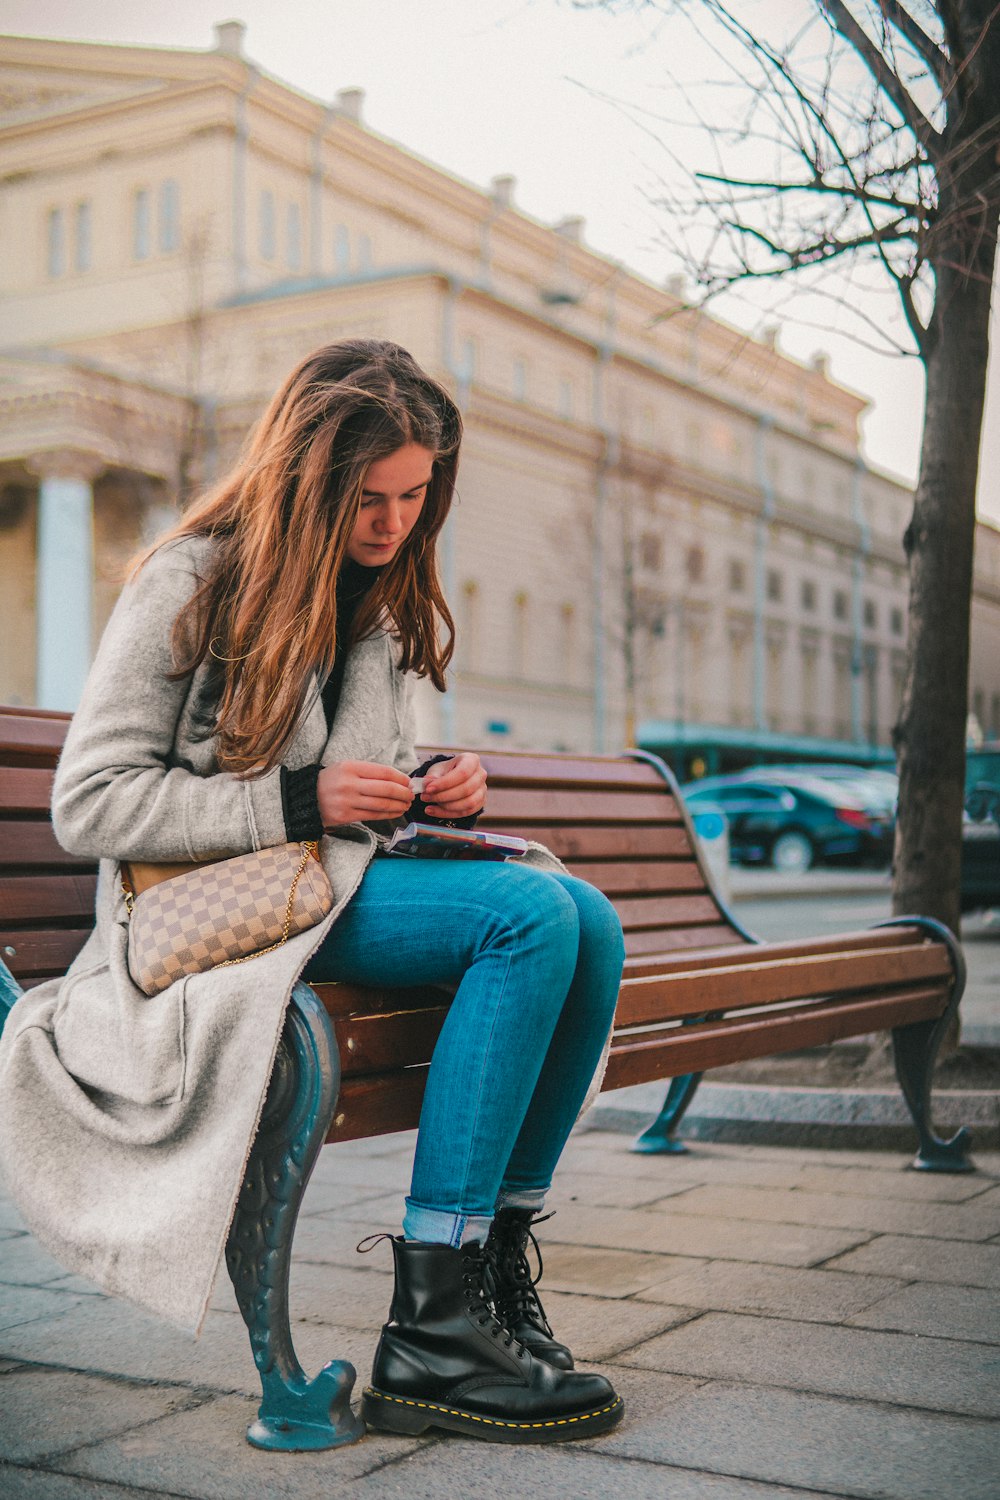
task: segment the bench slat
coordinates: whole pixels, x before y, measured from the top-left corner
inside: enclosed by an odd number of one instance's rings
[[[813,957],[787,957],[747,963],[748,955],[736,964],[703,971],[676,972],[666,978],[624,978],[617,1013],[617,1025],[641,1025],[665,1018],[696,1015],[711,1011],[900,986],[932,978],[950,982],[951,970],[946,948],[937,944],[883,949],[868,953],[859,951]]]
[[[659,930],[689,926],[702,922],[708,923],[720,920],[720,912],[715,900],[704,889],[702,894],[624,898],[615,896],[612,901],[626,933],[642,929],[654,929]]]
[[[477,750],[473,747],[418,747],[420,760],[437,753],[454,755],[462,748],[471,749],[479,755],[491,785],[508,784],[565,788],[595,789],[647,787],[667,792],[667,785],[654,767],[647,762],[624,757],[613,760],[559,753]]]
[[[19,924],[48,922],[60,925],[75,924],[82,920],[93,921],[97,876],[90,874],[68,874],[57,876],[0,877],[0,922]]]
[[[683,824],[660,824],[649,827],[633,824],[583,827],[548,823],[525,828],[525,833],[532,839],[543,844],[564,861],[572,859],[619,860],[623,862],[648,859],[691,858],[691,842]],[[488,806],[485,820],[491,827],[494,821]],[[517,831],[516,826],[507,831]]]
[[[36,982],[63,974],[89,937],[92,925],[90,912],[86,925],[81,927],[34,931],[22,929],[0,929],[0,954],[13,974],[21,983]]]
[[[598,824],[638,822],[644,824],[675,824],[681,821],[676,805],[663,787],[632,791],[603,790],[591,793],[545,789],[500,788],[489,792],[486,816],[489,825],[515,824],[520,827],[540,822],[567,821],[576,824]]]
[[[613,1050],[603,1088],[610,1089],[706,1070],[735,1061],[822,1045],[850,1036],[869,1033],[940,1016],[948,1004],[949,987],[916,987],[888,996],[883,995],[796,1008],[767,1015],[728,1018],[698,1026],[674,1026],[666,1036],[621,1041]]]
[[[923,930],[915,927],[892,927],[888,926],[820,937],[814,940],[794,939],[753,944],[737,937],[730,946],[714,946],[705,952],[665,952],[633,957],[626,961],[625,974],[629,978],[665,974],[684,969],[696,962],[700,968],[706,969],[735,962],[758,962],[772,958],[809,956],[814,954],[896,947],[905,943],[909,946],[927,944],[927,936]]]
[[[448,1005],[439,1005],[432,1009],[392,1012],[384,1015],[342,1017],[334,1022],[340,1052],[342,1076],[347,1077],[360,1074],[374,1074],[398,1069],[421,1063],[429,1063],[437,1039],[448,1013]]]
[[[720,921],[713,923],[709,922],[694,926],[681,926],[671,929],[636,930],[625,933],[625,948],[628,957],[652,953],[660,954],[671,950],[708,948],[717,945],[731,946],[740,937],[731,926]]]
[[[49,815],[51,792],[54,775],[54,770],[31,768],[14,768],[4,765],[0,770],[0,806],[5,814],[13,811],[18,813],[35,812],[47,819]]]
[[[69,854],[57,843],[50,821],[37,819],[29,821],[22,820],[16,821],[0,820],[0,866],[11,865],[20,868],[31,868],[41,866],[64,867],[69,866],[93,872],[96,868],[95,862]]]
[[[705,881],[696,863],[692,859],[635,863],[589,861],[580,863],[573,861],[566,863],[570,873],[596,886],[607,895],[625,895],[647,893],[665,893],[673,891],[702,892],[707,890]]]

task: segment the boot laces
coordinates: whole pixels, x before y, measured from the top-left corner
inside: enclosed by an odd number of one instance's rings
[[[499,1278],[495,1303],[497,1314],[504,1323],[511,1324],[527,1321],[551,1338],[554,1336],[536,1287],[543,1274],[543,1257],[532,1228],[553,1216],[548,1214],[518,1224],[512,1235],[502,1237],[500,1246],[494,1252]],[[538,1266],[536,1274],[532,1276],[528,1253],[528,1243],[533,1247]]]
[[[499,1294],[500,1272],[495,1247],[488,1244],[462,1247],[467,1257],[463,1280],[470,1313],[475,1317],[479,1326],[487,1330],[493,1339],[502,1338],[505,1347],[514,1351],[519,1359],[524,1357],[525,1348],[495,1312]]]

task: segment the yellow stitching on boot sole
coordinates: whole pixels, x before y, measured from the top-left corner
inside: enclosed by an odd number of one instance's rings
[[[480,1416],[463,1410],[391,1395],[367,1386],[362,1395],[399,1404],[442,1413],[467,1420],[505,1428],[515,1428],[521,1430],[557,1427],[586,1421],[612,1411],[623,1404],[620,1396],[604,1408],[567,1418],[535,1422],[504,1421]]]

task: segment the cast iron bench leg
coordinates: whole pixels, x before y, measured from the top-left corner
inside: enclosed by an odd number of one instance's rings
[[[349,1405],[356,1374],[350,1362],[330,1361],[311,1382],[295,1356],[289,1321],[288,1288],[293,1233],[304,1190],[327,1131],[338,1096],[340,1071],[337,1045],[327,1012],[311,988],[301,981],[294,987],[257,1137],[249,1159],[226,1250],[227,1264],[264,1390],[257,1420],[248,1428],[248,1441],[256,1447],[286,1451],[321,1450],[357,1441],[366,1429]]]
[[[24,992],[22,988],[12,974],[2,958],[0,958],[0,1034],[2,1034],[7,1017],[14,1004]]]
[[[689,1148],[675,1137],[675,1133],[700,1084],[702,1072],[675,1077],[671,1080],[665,1100],[660,1113],[652,1124],[636,1138],[631,1147],[632,1152],[647,1154],[685,1154]]]
[[[966,967],[963,953],[953,934],[945,925],[929,917],[900,917],[879,925],[914,925],[922,927],[934,941],[943,942],[948,949],[954,973],[953,989],[946,1010],[938,1019],[897,1027],[892,1030],[893,1053],[897,1078],[918,1133],[918,1151],[912,1165],[916,1170],[957,1173],[976,1170],[969,1157],[970,1133],[963,1125],[950,1140],[943,1140],[933,1132],[931,1090],[934,1066],[939,1046],[959,1005],[966,983]]]

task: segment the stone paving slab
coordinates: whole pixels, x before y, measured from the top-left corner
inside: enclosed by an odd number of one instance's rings
[[[811,1226],[758,1224],[728,1218],[676,1213],[673,1208],[655,1213],[649,1210],[613,1210],[572,1204],[566,1205],[547,1227],[547,1238],[555,1242],[585,1244],[600,1247],[750,1261],[797,1266],[816,1264],[865,1241],[870,1235],[865,1231],[816,1228]],[[678,1199],[667,1200],[675,1207]]]
[[[608,1360],[685,1321],[693,1315],[690,1308],[627,1300],[613,1302],[593,1297],[546,1292],[544,1302],[548,1318],[560,1338],[569,1344],[580,1363]]]
[[[674,1194],[687,1191],[690,1184],[680,1181],[657,1182],[652,1178],[634,1178],[630,1175],[603,1173],[574,1170],[556,1174],[546,1205],[546,1210],[553,1209],[558,1210],[562,1204],[579,1201],[598,1207],[629,1208],[666,1200]]]
[[[839,1323],[899,1289],[899,1283],[893,1279],[820,1269],[781,1268],[719,1260],[668,1275],[664,1281],[637,1291],[636,1298],[696,1308],[768,1315],[810,1321]]]
[[[632,1375],[617,1372],[636,1419],[589,1445],[597,1451],[681,1468],[719,1472],[861,1500],[996,1500],[999,1429],[995,1422],[788,1391],[716,1383],[705,1385],[667,1406],[658,1403],[655,1388],[641,1411]],[[672,1498],[672,1490],[665,1485],[659,1494]]]
[[[260,1385],[244,1323],[236,1314],[209,1313],[201,1339],[196,1339],[114,1299],[82,1301],[69,1317],[41,1319],[6,1330],[0,1337],[0,1352],[10,1357],[64,1366],[78,1371],[99,1371],[138,1380],[150,1378],[223,1392],[238,1392],[259,1397]],[[314,1374],[331,1359],[348,1359],[367,1379],[376,1343],[373,1333],[330,1324],[297,1322],[293,1329],[297,1355],[309,1374]]]
[[[949,1338],[995,1344],[1000,1344],[1000,1301],[993,1291],[965,1286],[919,1283],[900,1289],[846,1319],[853,1326],[896,1330],[938,1338]],[[834,1272],[820,1273],[831,1277]]]
[[[898,1278],[1000,1289],[1000,1246],[941,1239],[937,1240],[886,1235],[871,1240],[866,1244],[829,1260],[828,1267],[845,1271],[892,1275]]]
[[[609,1299],[628,1297],[655,1286],[670,1275],[694,1271],[708,1263],[704,1260],[687,1256],[653,1255],[624,1250],[547,1242],[544,1246],[544,1286],[555,1291],[586,1293]]]
[[[0,1284],[0,1331],[40,1318],[60,1317],[71,1311],[80,1304],[80,1297],[55,1288],[5,1284]]]
[[[714,1380],[737,1379],[748,1383],[866,1399],[959,1414],[991,1417],[1000,1415],[1000,1384],[997,1380],[997,1355],[989,1345],[812,1323],[709,1312],[621,1355],[619,1362]]]
[[[476,1445],[460,1438],[447,1438],[431,1448],[366,1476],[351,1488],[352,1500],[463,1500],[480,1495],[485,1500],[504,1500],[524,1496],[564,1497],[573,1500],[661,1500],[821,1500],[816,1491],[787,1488],[637,1461],[608,1452],[595,1453],[588,1442],[529,1448]],[[827,1490],[822,1500],[832,1500]]]
[[[32,1236],[26,1233],[22,1233],[15,1237],[4,1241],[0,1247],[0,1282],[41,1285],[66,1279],[66,1269],[51,1258]]]
[[[321,1453],[272,1453],[252,1448],[245,1440],[246,1428],[256,1415],[257,1402],[228,1395],[125,1434],[63,1456],[56,1466],[65,1473],[205,1500],[328,1500],[331,1495],[354,1494],[357,1479],[389,1461],[398,1461],[432,1440],[369,1433],[359,1442]]]
[[[82,1376],[61,1370],[26,1367],[0,1377],[0,1454],[4,1459],[23,1462],[45,1458],[51,1464],[53,1456],[87,1443],[133,1429],[144,1430],[144,1424],[195,1404],[198,1398],[189,1391],[164,1385],[140,1385],[94,1375]]]
[[[10,1467],[0,1460],[0,1494],[7,1500],[150,1500],[151,1491],[122,1488],[56,1474],[49,1471]]]
[[[997,1185],[995,1176],[981,1171],[965,1174],[952,1174],[917,1172],[906,1166],[893,1171],[854,1168],[832,1164],[829,1159],[839,1160],[839,1153],[828,1153],[828,1163],[824,1165],[803,1165],[793,1185],[820,1192],[843,1193],[927,1202],[960,1202],[977,1198]]]
[[[801,1224],[899,1234],[980,1241],[1000,1231],[1000,1200],[993,1190],[973,1200],[960,1203],[939,1204],[910,1200],[894,1200],[871,1196],[823,1193],[798,1188],[784,1189],[711,1185],[693,1188],[650,1207],[649,1212],[663,1211],[782,1224]]]

